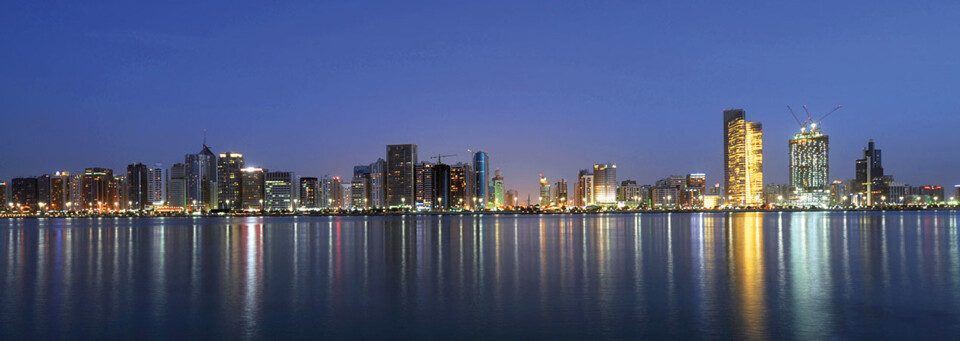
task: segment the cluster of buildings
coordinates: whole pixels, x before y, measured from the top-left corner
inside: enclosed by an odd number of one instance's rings
[[[494,210],[507,208],[507,194],[516,197],[516,191],[505,191],[503,176],[498,168],[491,174],[488,153],[481,151],[473,153],[471,163],[444,164],[440,155],[435,163],[419,161],[417,144],[387,145],[385,157],[368,164],[355,166],[351,178],[343,180],[340,176],[300,177],[294,172],[247,166],[243,154],[236,152],[213,153],[205,143],[198,153],[185,155],[184,161],[165,169],[160,163],[149,166],[142,163],[130,163],[124,173],[105,168],[88,168],[81,172],[62,171],[34,177],[21,177],[0,183],[0,202],[5,210],[17,212],[100,212],[134,211],[169,212],[269,212],[359,210]]]
[[[352,176],[299,177],[295,172],[246,166],[243,154],[236,152],[213,153],[205,143],[199,152],[185,155],[184,161],[166,168],[159,164],[132,163],[118,173],[109,168],[93,167],[78,172],[60,171],[33,177],[21,177],[0,183],[0,203],[6,212],[114,212],[118,211],[187,212],[268,212],[361,210],[499,210],[536,205],[545,210],[564,210],[572,208],[621,209],[785,207],[869,207],[887,205],[925,205],[960,199],[960,184],[949,194],[939,185],[911,185],[898,182],[884,171],[881,152],[871,139],[863,150],[863,157],[855,161],[855,179],[830,181],[829,138],[812,118],[800,124],[800,131],[789,140],[789,184],[765,184],[763,169],[763,132],[761,123],[747,121],[744,109],[723,110],[723,183],[707,187],[705,173],[668,176],[651,185],[641,185],[633,180],[618,181],[616,163],[597,163],[590,169],[580,169],[571,195],[566,178],[551,182],[541,174],[539,181],[539,203],[532,203],[529,195],[522,203],[516,190],[507,190],[500,168],[491,169],[489,155],[484,151],[471,152],[471,162],[443,163],[444,155],[430,156],[435,162],[420,161],[416,144],[387,145],[385,157],[368,164],[354,166]]]

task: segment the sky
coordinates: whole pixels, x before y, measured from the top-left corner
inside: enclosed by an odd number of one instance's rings
[[[0,8],[0,179],[96,167],[120,169],[133,162],[173,164],[200,150],[204,128],[211,150],[243,152],[248,165],[295,172],[302,176],[339,175],[349,178],[353,166],[385,157],[385,144],[417,143],[422,161],[434,154],[456,154],[445,162],[469,161],[468,149],[488,152],[492,166],[501,167],[507,188],[537,198],[538,174],[575,183],[578,170],[609,161],[618,164],[618,178],[650,183],[669,175],[705,171],[710,183],[722,182],[722,109],[745,108],[748,120],[763,122],[765,183],[788,183],[788,139],[800,129],[786,108],[807,105],[816,118],[838,105],[844,106],[821,124],[830,139],[830,179],[853,179],[855,161],[870,138],[883,150],[885,172],[908,184],[960,184],[960,103],[960,1],[807,1],[797,4],[775,1],[604,1],[270,2],[266,3],[173,1],[63,2],[5,1]]]

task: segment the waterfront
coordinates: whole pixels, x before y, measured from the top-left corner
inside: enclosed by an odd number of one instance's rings
[[[0,339],[47,338],[341,338],[505,338],[586,339],[609,338],[842,338],[946,338],[960,334],[960,214],[954,211],[888,212],[657,213],[653,214],[424,216],[0,219]]]

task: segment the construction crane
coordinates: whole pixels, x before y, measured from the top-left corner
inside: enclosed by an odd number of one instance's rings
[[[442,164],[442,158],[445,157],[450,157],[457,156],[457,154],[449,154],[445,155],[443,154],[439,154],[436,156],[432,156],[431,159],[435,159],[439,160],[437,162],[438,164]]]
[[[808,124],[821,124],[824,119],[832,114],[838,110],[842,108],[842,105],[838,105],[830,111],[825,114],[815,121],[814,120],[806,105],[801,106],[807,115],[807,120],[802,122],[800,121],[798,117],[788,104],[787,107],[793,117],[799,125],[801,129],[805,128]]]

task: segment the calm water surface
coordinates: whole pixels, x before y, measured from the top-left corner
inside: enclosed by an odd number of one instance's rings
[[[957,212],[665,214],[612,215],[356,217],[19,219],[0,222],[0,339],[71,338],[83,339],[188,338],[253,339],[297,338],[432,339],[492,338],[555,339],[637,338],[915,339],[919,338],[960,339],[960,235]]]

